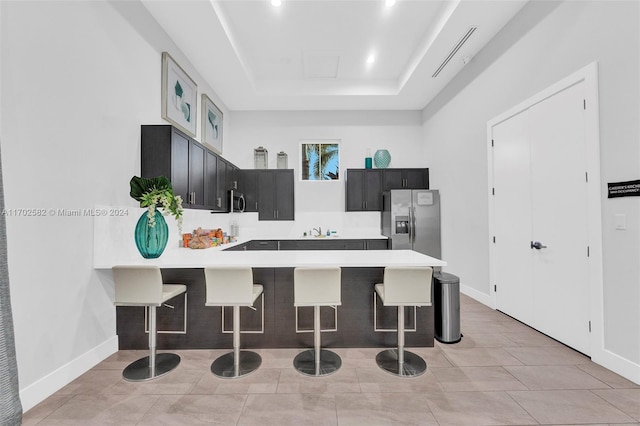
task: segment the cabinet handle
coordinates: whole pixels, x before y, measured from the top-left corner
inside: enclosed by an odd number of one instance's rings
[[[219,208],[221,207],[221,197],[217,197],[217,203],[216,203]]]
[[[274,210],[273,213],[273,217],[275,220],[276,216],[276,210]]]

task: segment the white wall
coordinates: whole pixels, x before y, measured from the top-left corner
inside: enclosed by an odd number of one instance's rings
[[[345,213],[345,196],[344,171],[348,168],[364,168],[364,159],[369,148],[372,156],[377,149],[388,149],[392,158],[390,167],[426,167],[423,153],[421,111],[320,111],[244,112],[232,111],[226,124],[224,156],[241,168],[254,168],[253,150],[259,146],[265,147],[269,154],[269,168],[277,168],[276,155],[281,151],[288,153],[288,167],[294,169],[296,178],[295,191],[296,221],[282,224],[272,222],[258,223],[257,231],[269,226],[292,228],[296,231],[317,226],[335,228],[342,233],[356,233],[366,228],[379,234],[380,213]],[[300,181],[301,140],[340,140],[340,181]]]
[[[21,394],[24,409],[29,408],[116,349],[115,310],[112,304],[112,287],[103,284],[92,265],[92,217],[63,217],[51,214],[49,210],[92,208],[95,204],[136,206],[129,196],[129,179],[140,172],[140,125],[162,123],[160,106],[161,52],[167,50],[226,113],[225,107],[140,4],[127,2],[4,2],[0,3],[1,13],[2,115],[1,134],[6,209],[42,209],[33,212],[47,212],[45,217],[7,216],[9,266]]]
[[[639,380],[640,376],[640,273],[639,269],[640,247],[640,203],[638,197],[606,200],[606,183],[640,178],[639,83],[639,6],[638,2],[586,1],[562,2],[530,2],[423,112],[427,157],[438,159],[431,164],[432,184],[442,190],[443,256],[448,262],[448,270],[461,276],[461,283],[482,298],[490,295],[488,256],[488,197],[486,125],[487,121],[590,63],[599,62],[599,82],[604,274],[604,348]],[[616,231],[613,220],[618,213],[627,215],[627,231]]]

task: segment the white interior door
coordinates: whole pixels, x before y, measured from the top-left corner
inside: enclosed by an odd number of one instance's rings
[[[532,324],[534,319],[533,292],[533,263],[529,241],[532,231],[532,218],[530,144],[527,134],[528,114],[524,111],[493,127],[494,201],[495,239],[495,280],[498,309],[528,324]]]
[[[496,240],[494,254],[496,297],[496,308],[584,353],[589,354],[589,299],[587,247],[588,243],[585,127],[583,103],[584,83],[578,83],[553,95],[493,127],[494,225]],[[531,242],[538,242],[547,247],[537,249],[532,247]]]
[[[536,288],[534,302],[537,309],[537,329],[584,353],[589,353],[589,297],[587,248],[588,242],[585,127],[583,102],[584,96],[584,84],[580,83],[566,89],[530,108],[528,112],[532,170],[532,205],[533,221],[532,240],[541,242],[547,248],[531,250],[534,260],[534,280]]]

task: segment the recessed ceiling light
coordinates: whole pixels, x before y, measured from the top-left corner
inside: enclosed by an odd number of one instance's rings
[[[374,54],[370,54],[367,58],[366,62],[368,63],[366,64],[373,64],[375,61],[375,56]]]
[[[396,0],[385,0],[385,6],[388,7],[392,7],[396,2]]]
[[[271,0],[271,5],[275,7],[277,7],[281,6],[282,2],[281,0]]]

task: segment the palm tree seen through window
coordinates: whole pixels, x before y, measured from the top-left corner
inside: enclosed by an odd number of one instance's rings
[[[301,146],[302,151],[301,155],[302,161],[302,180],[339,180],[339,143],[303,143]]]

